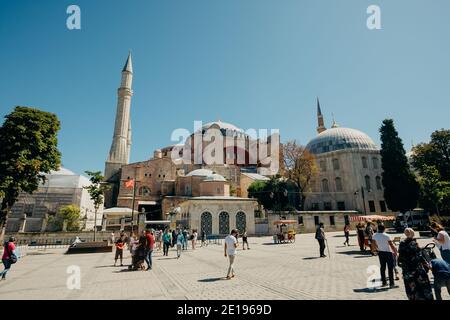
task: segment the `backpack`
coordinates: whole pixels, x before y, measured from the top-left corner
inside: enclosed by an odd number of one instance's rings
[[[9,261],[12,265],[13,264],[17,262],[17,257],[11,250],[10,252],[9,246],[9,242],[6,242],[5,244],[5,248],[8,253],[9,257]]]

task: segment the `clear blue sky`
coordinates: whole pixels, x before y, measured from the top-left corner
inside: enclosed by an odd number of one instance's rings
[[[304,144],[316,134],[315,99],[319,95],[327,126],[331,124],[331,112],[340,125],[363,130],[379,143],[378,127],[383,119],[392,116],[407,148],[414,142],[427,141],[434,130],[448,127],[450,118],[450,1],[446,0],[179,0],[52,0],[0,0],[0,116],[7,114],[17,105],[33,106],[56,113],[62,123],[59,140],[64,166],[78,173],[88,170],[102,170],[111,144],[120,74],[129,49],[133,52],[134,78],[132,108],[133,143],[131,161],[144,160],[151,156],[154,149],[171,144],[170,135],[174,128],[192,129],[194,120],[212,121],[220,119],[243,128],[279,128],[282,140],[296,139]],[[382,15],[382,30],[369,31],[366,26],[366,8],[371,4],[380,5]],[[81,7],[82,30],[69,31],[66,27],[66,9],[72,3]]]

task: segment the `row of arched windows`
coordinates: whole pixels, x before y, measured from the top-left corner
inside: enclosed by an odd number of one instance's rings
[[[343,190],[343,185],[342,180],[340,177],[336,177],[335,180],[335,188],[336,192],[342,192]],[[326,193],[331,191],[330,190],[329,181],[328,179],[323,179],[322,182],[322,192]],[[371,179],[369,175],[367,175],[363,178],[365,178],[365,186],[367,190],[372,190]],[[377,190],[382,190],[382,180],[380,176],[376,176],[375,181]]]
[[[208,235],[212,234],[212,215],[209,211],[204,211],[201,216],[201,221],[200,232],[204,232]],[[219,234],[224,235],[230,233],[230,218],[228,212],[222,211],[219,215]],[[240,211],[236,213],[236,228],[241,234],[246,228],[246,216],[244,212]]]
[[[336,159],[332,159],[332,166],[334,171],[340,170],[340,164],[339,159],[335,158]],[[320,170],[323,172],[327,171],[327,164],[326,160],[322,160],[319,162]],[[375,157],[372,158],[372,163],[373,169],[379,169],[379,159]],[[368,168],[368,158],[364,156],[361,159],[363,168]]]

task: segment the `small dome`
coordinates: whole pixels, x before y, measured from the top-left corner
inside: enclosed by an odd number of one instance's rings
[[[50,173],[50,174],[55,175],[68,175],[73,176],[77,174],[75,173],[70,170],[63,167],[60,167],[57,171],[53,171],[53,169]]]
[[[202,129],[208,129],[212,127],[216,127],[219,129],[229,130],[234,131],[243,132],[243,130],[239,128],[234,125],[229,123],[223,122],[219,120],[219,121],[207,123],[202,126]]]
[[[203,181],[221,181],[225,182],[226,180],[222,175],[218,174],[212,174],[208,176],[207,176],[205,180]]]
[[[358,130],[349,128],[338,127],[334,127],[326,130],[321,133],[310,141],[306,147],[312,154],[320,154],[334,151],[347,149],[368,150],[378,150],[378,148],[372,139],[366,134]]]
[[[186,176],[195,176],[206,177],[211,175],[214,173],[210,170],[206,169],[196,169],[198,170],[194,170],[188,173]]]

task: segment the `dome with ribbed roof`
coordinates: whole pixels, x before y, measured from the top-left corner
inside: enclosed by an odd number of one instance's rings
[[[205,177],[209,176],[213,174],[213,171],[212,171],[208,169],[197,169],[188,173],[186,176],[196,176]]]
[[[379,149],[371,138],[367,134],[355,129],[333,126],[333,127],[322,132],[310,141],[306,147],[312,154],[320,154],[334,151],[347,149],[366,150],[379,150]]]
[[[221,181],[225,182],[226,180],[222,175],[218,174],[214,174],[216,173],[212,174],[206,177],[207,178],[203,181]]]

